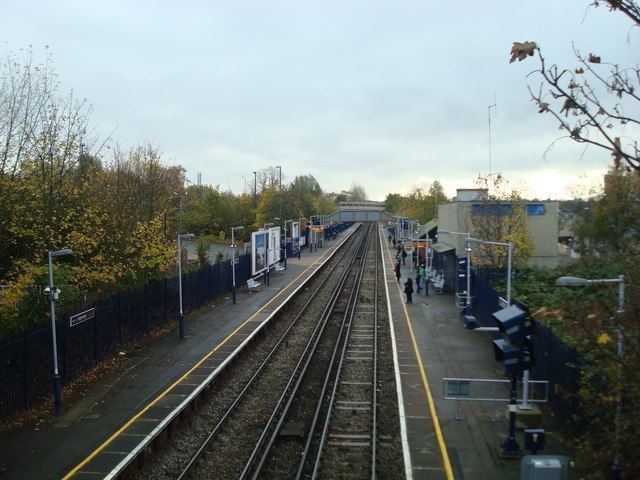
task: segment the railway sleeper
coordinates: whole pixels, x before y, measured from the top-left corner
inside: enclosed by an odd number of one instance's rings
[[[328,441],[326,446],[341,447],[356,448],[369,447],[371,446],[370,442],[344,442]]]

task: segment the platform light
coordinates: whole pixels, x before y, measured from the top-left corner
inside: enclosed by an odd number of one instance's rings
[[[61,378],[59,374],[58,365],[56,326],[56,309],[55,304],[58,299],[60,291],[54,286],[53,263],[53,258],[73,254],[72,250],[68,248],[48,252],[49,287],[44,291],[49,293],[50,307],[51,316],[52,340],[54,371],[53,379],[54,389],[54,407],[56,415],[60,415],[62,411],[62,397]]]

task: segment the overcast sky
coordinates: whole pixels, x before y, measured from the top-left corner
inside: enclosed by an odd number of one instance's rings
[[[240,192],[255,170],[280,164],[287,181],[300,174],[313,174],[325,190],[340,191],[355,181],[364,186],[371,199],[382,200],[388,192],[406,193],[410,186],[439,179],[451,195],[457,187],[471,187],[478,174],[489,170],[488,107],[497,98],[497,117],[492,119],[493,171],[498,170],[532,197],[567,197],[566,186],[599,177],[610,163],[608,154],[592,149],[581,158],[582,148],[567,140],[558,143],[544,161],[543,151],[560,134],[549,115],[540,115],[528,96],[527,83],[537,87],[539,81],[525,75],[535,68],[534,60],[509,65],[509,52],[513,41],[536,40],[549,61],[572,67],[571,41],[585,52],[593,51],[607,60],[636,64],[640,32],[630,31],[630,44],[626,43],[630,22],[604,8],[590,9],[583,22],[587,0],[385,1],[293,1],[241,0],[179,1],[4,0],[0,1],[1,37],[7,51],[16,51],[31,44],[40,56],[49,45],[64,91],[70,88],[93,103],[93,123],[105,137],[115,128],[114,139],[123,147],[151,141],[160,146],[167,161],[184,165],[191,180],[201,171],[203,182]]]

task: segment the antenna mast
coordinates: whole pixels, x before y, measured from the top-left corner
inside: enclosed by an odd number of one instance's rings
[[[491,127],[491,109],[494,108],[494,118],[497,117],[497,105],[496,96],[494,92],[494,104],[488,106],[488,117],[489,139],[489,171],[488,176],[492,175],[492,148]]]

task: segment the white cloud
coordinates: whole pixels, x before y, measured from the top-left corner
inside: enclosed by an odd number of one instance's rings
[[[527,82],[536,85],[535,77],[525,78],[536,65],[533,59],[509,66],[508,54],[512,41],[534,40],[542,46],[549,61],[572,67],[571,41],[604,57],[634,63],[640,38],[631,31],[631,49],[625,45],[628,24],[620,14],[606,12],[606,8],[590,9],[583,24],[584,0],[521,1],[516,8],[511,0],[444,2],[439,1],[265,2],[244,0],[223,2],[128,2],[32,1],[5,0],[0,10],[5,22],[0,38],[14,51],[27,45],[51,45],[63,87],[71,88],[94,103],[94,121],[105,135],[118,125],[115,137],[124,147],[151,139],[159,143],[167,156],[186,166],[190,177],[203,171],[203,181],[243,190],[243,177],[250,178],[253,170],[279,164],[289,180],[305,172],[315,175],[326,190],[346,190],[354,180],[364,185],[371,197],[380,200],[390,191],[406,191],[411,185],[440,179],[451,194],[459,186],[471,186],[478,173],[488,171],[487,107],[497,95],[498,115],[493,121],[493,168],[514,181],[526,181],[533,196],[566,197],[565,188],[582,173],[602,172],[611,159],[593,149],[582,155],[579,145],[559,142],[543,161],[542,154],[559,133],[550,117],[538,114],[526,91]]]

